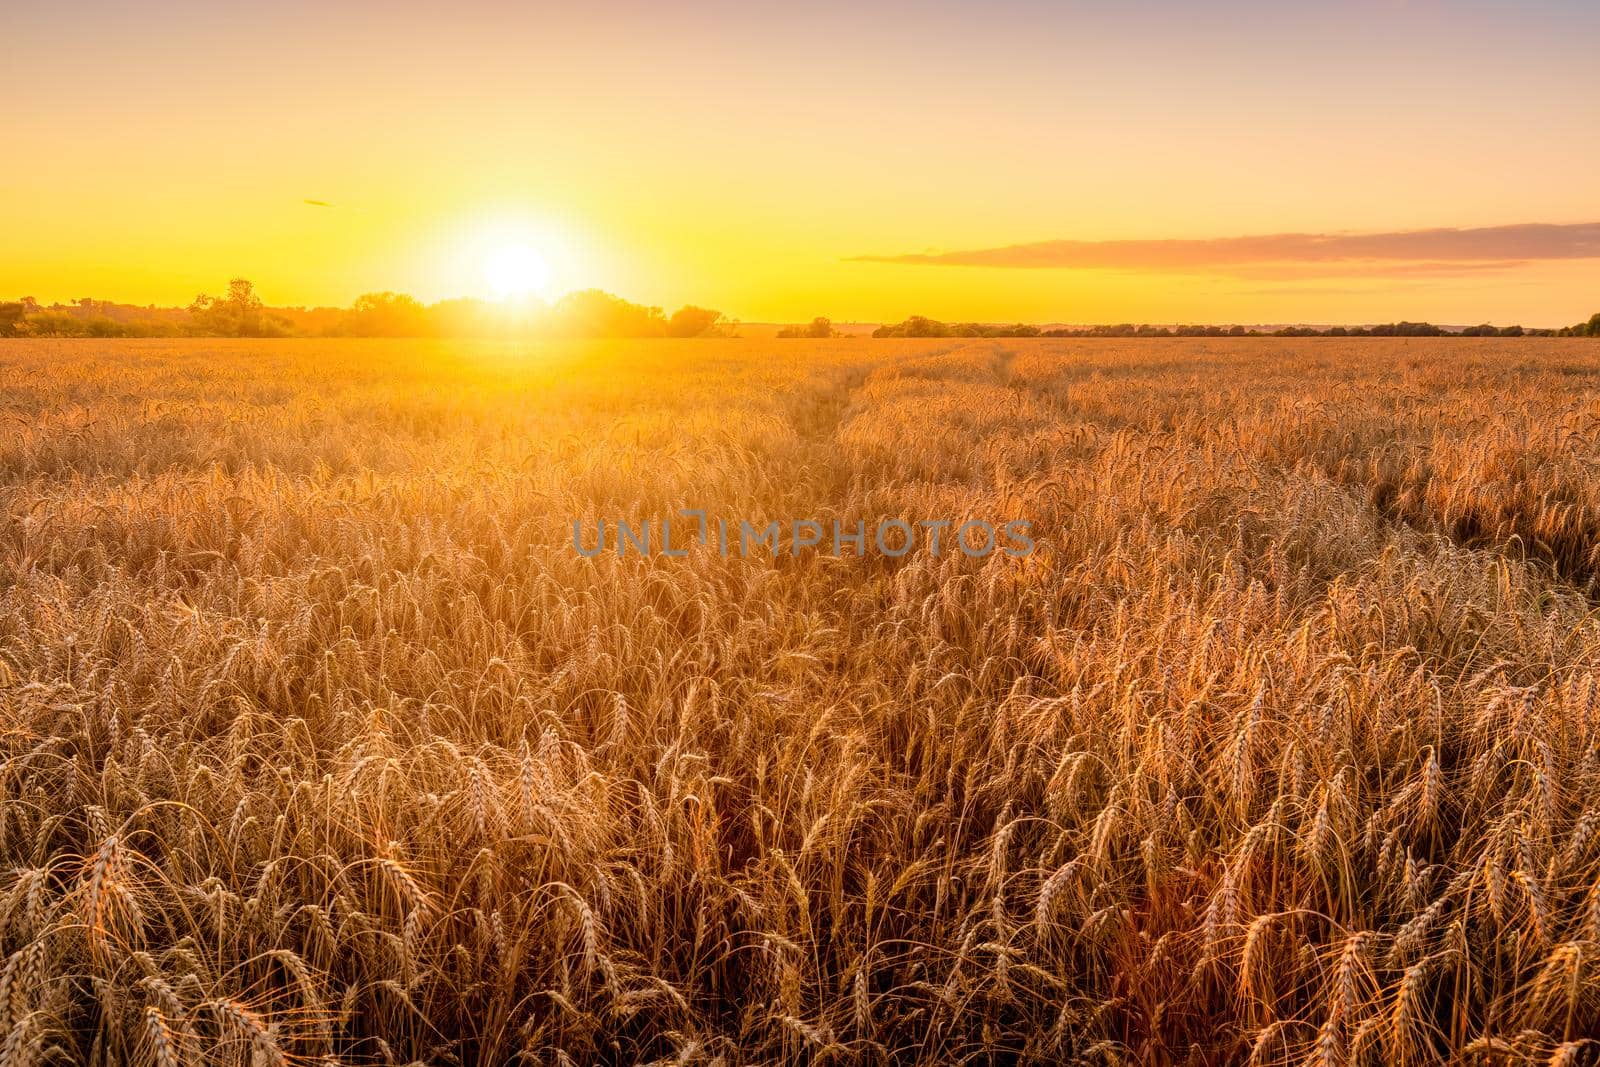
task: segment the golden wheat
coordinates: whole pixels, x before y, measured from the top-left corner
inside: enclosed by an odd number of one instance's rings
[[[0,957],[0,1059],[7,1063],[380,1064],[866,1062],[1595,1062],[1600,1032],[1600,614],[1600,348],[1583,340],[728,341],[547,345],[332,342],[0,342]],[[1039,548],[1029,557],[720,555],[714,539],[677,557],[575,553],[571,523],[672,517],[684,509],[749,520],[1030,519]]]

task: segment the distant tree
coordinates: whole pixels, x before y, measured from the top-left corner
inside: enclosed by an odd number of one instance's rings
[[[120,335],[127,337],[146,337],[173,336],[177,333],[172,324],[149,318],[143,318],[118,323]]]
[[[18,336],[22,322],[28,310],[25,304],[21,302],[9,303],[0,303],[0,336],[9,337]]]
[[[635,338],[664,336],[668,328],[661,308],[635,304],[596,288],[567,294],[552,308],[551,325],[556,332],[570,336],[601,338]]]
[[[242,278],[230,280],[226,297],[217,298],[202,293],[190,306],[191,323],[196,332],[216,336],[247,337],[262,337],[281,336],[288,331],[283,322],[266,313],[262,300],[256,293],[251,282]]]
[[[426,309],[432,328],[440,336],[452,337],[489,335],[495,332],[497,327],[496,314],[503,311],[503,307],[490,305],[480,300],[469,298],[454,298],[431,305]]]
[[[899,324],[881,326],[873,332],[873,337],[920,338],[952,336],[953,330],[948,324],[920,316],[912,316]]]
[[[1360,336],[1369,336],[1392,337],[1445,336],[1448,332],[1441,327],[1428,323],[1403,322],[1375,325],[1361,332]]]
[[[82,336],[84,332],[84,321],[66,311],[46,309],[27,316],[21,324],[19,332],[26,336],[47,337],[61,337]]]
[[[681,338],[697,337],[713,333],[722,319],[722,313],[713,310],[690,305],[681,308],[672,314],[667,324],[667,332],[669,336]]]
[[[431,332],[427,309],[412,296],[386,291],[361,295],[336,326],[335,332],[345,336],[368,337],[408,337],[423,336]]]
[[[777,336],[783,338],[827,339],[840,336],[829,318],[818,316],[808,324],[786,326],[779,330]]]

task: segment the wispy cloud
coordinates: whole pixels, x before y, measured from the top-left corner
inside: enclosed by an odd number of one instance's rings
[[[1358,234],[1281,234],[1196,239],[1112,240],[1102,241],[1056,240],[982,249],[852,257],[856,261],[913,265],[1051,269],[1088,269],[1223,274],[1248,277],[1322,277],[1347,274],[1446,274],[1505,269],[1531,261],[1600,258],[1600,222],[1579,224],[1526,224],[1464,229],[1435,229]]]
[[[1433,278],[1473,276],[1520,267],[1530,263],[1530,259],[1455,260],[1434,260],[1416,261],[1373,259],[1352,259],[1326,262],[1273,262],[1225,265],[1214,268],[1216,272],[1239,278],[1284,281],[1327,278],[1331,275],[1358,275],[1363,278],[1395,279],[1416,276]]]

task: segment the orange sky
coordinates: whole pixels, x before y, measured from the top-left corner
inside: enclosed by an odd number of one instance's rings
[[[395,288],[426,299],[487,293],[482,264],[508,241],[533,245],[550,262],[556,291],[596,285],[653,304],[705,303],[747,320],[898,319],[915,312],[953,319],[1064,321],[1373,321],[1402,317],[1559,326],[1600,311],[1600,254],[1583,225],[1600,222],[1600,6],[1575,0],[1302,3],[814,3],[786,12],[760,3],[347,4],[332,12],[301,1],[237,13],[213,4],[40,4],[9,5],[0,90],[9,104],[0,192],[0,298],[87,296],[176,304],[244,273],[272,304],[346,304],[362,291]],[[1380,258],[1326,255],[1325,240],[1230,243],[1233,237],[1386,233]],[[1484,254],[1411,231],[1539,224],[1561,229],[1510,232]]]

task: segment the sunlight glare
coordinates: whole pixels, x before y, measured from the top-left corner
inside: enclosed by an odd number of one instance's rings
[[[501,300],[529,296],[548,297],[551,280],[551,272],[548,262],[535,248],[523,243],[505,244],[494,250],[484,262],[484,276],[494,294]]]

